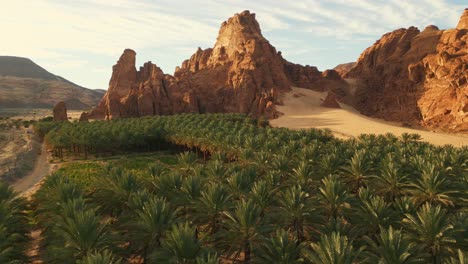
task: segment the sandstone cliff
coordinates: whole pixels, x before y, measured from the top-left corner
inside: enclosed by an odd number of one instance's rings
[[[399,29],[385,35],[372,46],[363,52],[354,67],[346,74],[346,78],[358,79],[363,83],[355,95],[355,107],[365,114],[390,120],[417,123],[429,127],[461,132],[468,132],[468,75],[467,71],[468,59],[468,9],[466,9],[456,29],[440,30],[434,26],[428,26],[422,32],[413,26],[407,29]]]
[[[285,60],[281,55],[263,36],[259,25],[255,18],[255,14],[245,11],[234,16],[222,23],[217,40],[213,48],[204,49],[199,48],[189,59],[183,62],[181,66],[176,68],[174,75],[164,74],[162,70],[151,62],[146,63],[137,71],[135,67],[135,51],[126,49],[114,67],[108,90],[98,106],[88,114],[84,114],[82,118],[107,119],[153,115],[164,115],[190,112],[199,113],[243,113],[255,116],[275,117],[277,113],[274,106],[280,102],[280,94],[290,90],[291,86],[296,86],[313,89],[324,90],[320,82],[327,84],[342,81],[337,74],[324,76],[315,67],[293,64]]]
[[[341,77],[344,77],[356,64],[356,62],[348,62],[350,63],[345,63],[337,65],[334,69]]]

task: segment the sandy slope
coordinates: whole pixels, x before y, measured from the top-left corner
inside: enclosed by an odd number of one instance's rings
[[[293,88],[293,91],[285,95],[282,106],[277,106],[277,110],[284,114],[280,118],[270,121],[272,126],[281,127],[285,127],[293,129],[314,128],[327,128],[331,129],[333,133],[339,137],[350,137],[357,136],[364,133],[383,134],[390,132],[396,135],[400,135],[405,132],[410,133],[417,133],[421,135],[424,140],[437,145],[451,144],[455,146],[461,146],[468,145],[468,136],[456,135],[450,135],[402,127],[397,124],[383,121],[379,119],[371,118],[360,114],[354,109],[341,103],[342,109],[337,109],[327,108],[320,106],[327,93],[322,93],[300,88]]]

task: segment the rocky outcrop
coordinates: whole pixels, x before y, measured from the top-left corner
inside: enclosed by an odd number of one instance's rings
[[[334,93],[330,92],[329,91],[326,97],[320,105],[328,108],[341,108],[337,100],[337,97]]]
[[[53,120],[56,121],[68,121],[67,110],[65,102],[61,101],[62,102],[57,103],[53,109]]]
[[[341,77],[344,77],[356,64],[356,62],[349,62],[351,63],[346,63],[337,65],[334,69]]]
[[[292,86],[296,87],[312,89],[323,91],[323,88],[317,85],[318,81],[322,80],[322,74],[316,67],[308,65],[304,66],[297,64],[292,63],[284,60],[284,69],[287,76]]]
[[[461,30],[467,30],[468,28],[468,8],[466,8],[463,13],[456,28],[456,29]]]
[[[84,114],[83,119],[107,119],[153,115],[164,115],[191,112],[198,113],[242,113],[257,117],[262,115],[268,117],[273,117],[277,116],[274,106],[280,102],[279,95],[290,90],[291,86],[296,86],[324,91],[322,87],[318,82],[326,79],[315,67],[293,64],[285,60],[281,55],[263,36],[259,25],[255,18],[255,14],[245,11],[234,16],[222,23],[217,40],[213,48],[205,49],[200,48],[187,60],[183,62],[181,66],[176,68],[174,75],[164,74],[162,70],[151,62],[146,63],[137,71],[135,67],[135,59],[136,53],[132,50],[125,50],[113,69],[108,91],[97,107],[89,113]]]
[[[440,30],[434,26],[428,26],[422,32],[414,27],[402,29],[386,34],[372,46],[362,53],[355,67],[345,77],[360,79],[363,84],[356,93],[356,108],[365,114],[390,120],[417,123],[430,127],[459,132],[468,132],[468,86],[467,82],[468,54],[468,27],[466,23],[468,13],[466,10],[456,29]]]

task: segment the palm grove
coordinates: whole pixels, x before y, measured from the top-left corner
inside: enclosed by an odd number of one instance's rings
[[[26,247],[27,218],[34,218],[35,228],[42,229],[41,255],[46,263],[124,263],[132,261],[147,263],[422,263],[466,263],[468,247],[468,214],[467,210],[468,170],[468,148],[438,147],[421,142],[417,135],[385,136],[363,135],[356,139],[338,140],[325,130],[306,130],[296,131],[269,127],[267,122],[236,114],[220,114],[202,115],[185,114],[176,116],[73,123],[44,122],[36,124],[36,131],[45,137],[60,159],[64,153],[88,158],[124,152],[174,149],[180,151],[175,165],[156,161],[139,173],[118,166],[106,165],[98,176],[56,174],[50,175],[28,205],[5,187],[0,188],[0,230],[4,239],[0,239],[0,259],[4,263],[25,260],[20,249]]]

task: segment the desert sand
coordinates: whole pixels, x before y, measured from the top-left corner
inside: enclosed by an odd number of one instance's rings
[[[270,121],[271,125],[275,127],[284,127],[292,129],[321,128],[319,129],[329,128],[336,137],[343,138],[355,137],[361,134],[382,134],[391,133],[398,136],[404,133],[415,133],[420,134],[424,141],[437,145],[444,145],[449,144],[459,147],[468,145],[468,136],[462,135],[451,135],[403,127],[399,124],[368,117],[361,114],[351,107],[340,103],[341,109],[327,108],[320,105],[328,93],[324,92],[318,92],[307,89],[297,88],[293,88],[292,91],[284,95],[283,101],[283,105],[277,106],[277,110],[284,114],[278,118]]]

